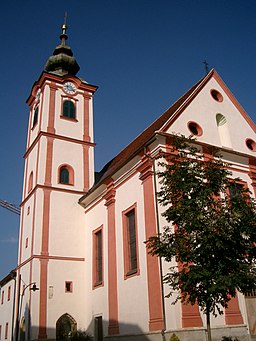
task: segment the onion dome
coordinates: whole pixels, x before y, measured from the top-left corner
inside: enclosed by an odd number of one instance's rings
[[[66,46],[66,41],[68,37],[66,33],[67,29],[66,21],[62,26],[62,32],[60,36],[61,42],[61,44],[57,46],[56,47],[54,51],[52,56],[49,57],[45,66],[45,71],[54,73],[58,75],[65,75],[67,74],[76,75],[80,68],[78,64],[73,56],[73,53],[71,49],[67,44]]]

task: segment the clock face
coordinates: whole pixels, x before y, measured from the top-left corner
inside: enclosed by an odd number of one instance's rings
[[[76,87],[73,83],[69,82],[65,82],[67,83],[64,83],[63,88],[66,93],[71,94],[75,94],[76,92]]]

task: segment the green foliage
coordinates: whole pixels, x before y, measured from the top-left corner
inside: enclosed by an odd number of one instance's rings
[[[170,341],[180,341],[180,340],[176,335],[174,332],[170,338]]]
[[[255,202],[250,196],[249,191],[242,188],[236,191],[232,198],[228,195],[230,186],[235,186],[237,178],[230,182],[232,174],[214,150],[210,152],[212,157],[205,158],[195,146],[195,141],[176,136],[173,140],[173,149],[171,153],[160,165],[162,170],[159,174],[161,186],[159,194],[159,202],[166,208],[163,214],[169,224],[164,228],[160,236],[151,237],[146,243],[151,254],[163,257],[166,261],[171,262],[169,272],[164,276],[164,281],[170,285],[172,291],[180,292],[178,299],[184,302],[193,304],[197,302],[205,314],[221,312],[227,305],[230,298],[236,296],[236,290],[245,293],[256,287],[256,273],[255,269],[256,253],[256,207]]]
[[[77,332],[72,336],[70,340],[73,341],[93,341],[93,337],[85,332],[86,331],[81,330],[77,330]]]

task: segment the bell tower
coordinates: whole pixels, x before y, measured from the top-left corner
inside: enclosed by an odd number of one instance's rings
[[[80,68],[74,57],[71,49],[67,44],[67,25],[64,21],[60,37],[61,41],[47,61],[45,69],[33,86],[27,102],[30,109],[26,150],[25,155],[25,164],[19,240],[18,271],[19,276],[18,291],[22,292],[23,287],[35,281],[40,291],[34,292],[27,290],[18,298],[17,321],[23,325],[27,334],[25,339],[56,339],[56,324],[64,316],[69,316],[74,325],[81,326],[85,307],[83,296],[85,263],[84,252],[85,247],[84,214],[77,203],[79,198],[94,184],[94,149],[93,124],[93,95],[97,88],[76,76]]]

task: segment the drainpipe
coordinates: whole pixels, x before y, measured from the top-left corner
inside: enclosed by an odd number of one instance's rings
[[[155,162],[155,158],[150,155],[146,153],[146,147],[144,147],[144,155],[152,161],[153,169],[154,188],[155,206],[156,219],[157,227],[157,234],[160,235],[160,231],[159,212],[158,206],[157,187],[156,171]],[[165,335],[166,329],[166,321],[165,302],[164,291],[163,278],[163,274],[162,257],[159,256],[159,262],[160,276],[161,288],[162,304],[162,308],[163,320],[164,324],[163,329],[161,332],[163,341],[166,341]]]
[[[21,283],[21,274],[19,274],[18,280],[17,301],[17,305],[16,310],[17,308],[16,315],[15,332],[15,341],[18,341],[19,337],[19,318],[20,302],[20,291],[21,287],[20,289]]]
[[[12,277],[13,275],[12,279],[14,280],[14,289],[13,298],[12,319],[12,329],[11,327],[12,332],[12,336],[11,340],[14,341],[14,334],[15,330],[14,321],[15,310],[16,296],[16,272],[14,269],[12,272]]]

